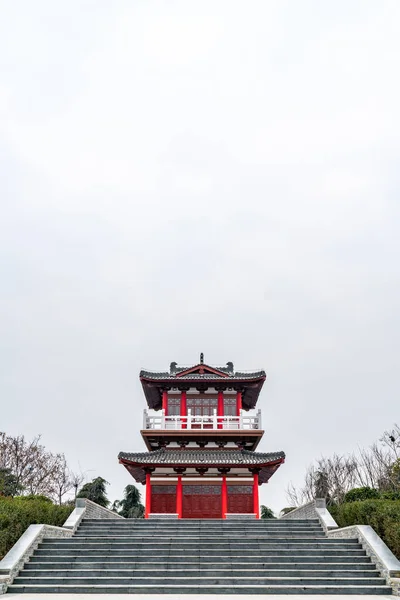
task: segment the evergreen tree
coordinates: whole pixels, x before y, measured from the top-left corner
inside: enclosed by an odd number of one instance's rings
[[[261,519],[271,519],[275,518],[275,516],[273,512],[270,508],[263,505],[261,505]]]
[[[0,496],[15,496],[23,491],[23,486],[19,485],[17,479],[14,475],[9,469],[5,468],[0,468]]]
[[[83,486],[76,496],[79,498],[86,498],[96,503],[101,506],[106,507],[109,505],[109,501],[106,495],[106,487],[109,483],[101,477],[97,477],[90,482],[83,485]]]
[[[139,490],[133,485],[127,485],[124,491],[124,499],[120,501],[117,505],[119,509],[119,514],[126,518],[143,518],[144,510],[144,506],[140,503],[141,495]]]

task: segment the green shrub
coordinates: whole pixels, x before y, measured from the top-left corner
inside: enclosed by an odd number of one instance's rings
[[[360,501],[346,502],[340,505],[329,506],[329,510],[340,527],[355,525],[370,525],[385,542],[395,555],[400,559],[400,500],[373,499]]]
[[[355,488],[346,493],[344,497],[344,502],[351,502],[364,500],[371,499],[376,499],[380,498],[380,492],[374,488],[368,487],[361,487],[359,488]]]
[[[36,495],[32,494],[32,495],[21,496],[17,496],[16,499],[20,498],[24,500],[25,501],[33,501],[31,500],[41,501],[53,504],[53,501],[49,498],[47,496],[41,495]]]
[[[48,498],[38,496],[34,497],[0,497],[0,559],[4,556],[24,532],[30,524],[46,524],[60,526],[64,523],[73,509],[73,506],[61,505],[54,505]]]
[[[293,507],[286,507],[281,510],[282,515],[285,515],[294,510],[298,507],[295,506]]]
[[[380,498],[388,500],[400,500],[400,491],[384,491],[380,493]]]

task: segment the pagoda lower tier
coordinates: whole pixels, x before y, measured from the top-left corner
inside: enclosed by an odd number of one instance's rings
[[[258,486],[266,482],[285,460],[284,452],[260,453],[238,448],[164,448],[149,452],[139,453],[120,453],[118,458],[136,481],[146,485],[146,495],[145,518],[153,514],[170,514],[180,518],[225,518],[230,514],[252,514],[259,518]]]

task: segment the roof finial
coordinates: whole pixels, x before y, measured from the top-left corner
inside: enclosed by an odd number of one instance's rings
[[[200,364],[204,364],[204,355],[202,351],[200,354]]]

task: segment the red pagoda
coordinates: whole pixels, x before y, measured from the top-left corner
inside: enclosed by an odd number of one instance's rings
[[[265,371],[247,372],[234,371],[233,363],[228,362],[225,367],[214,367],[204,364],[204,357],[201,353],[199,364],[189,367],[179,367],[176,362],[171,363],[169,372],[157,372],[141,371],[140,378],[148,406],[144,413],[142,436],[149,452],[133,453],[120,452],[119,459],[136,481],[146,485],[145,504],[145,518],[156,516],[168,516],[173,518],[222,519],[248,515],[259,519],[258,486],[266,482],[284,461],[284,452],[260,453],[254,451],[263,435],[260,410],[255,410],[258,398],[266,377]]]

